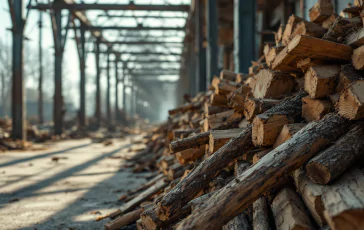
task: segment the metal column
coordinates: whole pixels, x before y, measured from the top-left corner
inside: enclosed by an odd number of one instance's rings
[[[239,73],[243,73],[248,71],[249,66],[251,65],[251,61],[255,59],[255,11],[256,13],[255,4],[256,0],[243,0],[245,1],[238,0],[234,0],[234,56],[235,72]]]
[[[12,81],[12,120],[13,118],[12,127],[12,138],[26,140],[25,124],[26,110],[24,100],[24,93],[23,70],[23,34],[25,22],[23,18],[23,0],[19,0],[17,1],[13,1],[13,4],[15,20],[13,24],[13,45],[12,50],[13,54],[12,61],[12,70],[13,74]]]
[[[42,44],[43,46],[42,37],[42,22],[43,18],[42,15],[43,15],[42,11],[39,11],[39,35],[39,59],[39,73],[38,92],[38,116],[39,122],[40,124],[44,123],[43,108],[43,53]]]
[[[195,47],[197,52],[196,59],[197,57],[196,64],[196,79],[195,77],[196,83],[196,93],[200,91],[204,91],[207,89],[206,78],[206,50],[203,46],[204,37],[203,28],[204,17],[203,16],[203,1],[201,0],[196,0],[195,11]]]
[[[96,45],[96,51],[95,55],[96,65],[96,98],[95,111],[96,123],[97,128],[100,128],[101,122],[101,100],[100,81],[100,38],[97,38]]]
[[[86,101],[85,103],[86,97],[86,77],[85,70],[86,56],[85,58],[86,53],[85,48],[85,29],[81,26],[80,33],[80,100],[79,119],[79,123],[80,127],[85,127],[86,125]]]
[[[218,38],[219,26],[218,19],[217,0],[208,0],[207,3],[206,13],[207,19],[207,31],[208,37],[207,60],[207,75],[206,80],[207,80],[206,84],[209,85],[211,82],[211,80],[214,75],[218,76],[218,54]]]
[[[54,14],[55,18],[56,29],[55,34],[55,61],[54,75],[55,79],[54,84],[55,84],[54,105],[53,104],[54,110],[54,115],[53,113],[54,121],[54,134],[58,135],[62,134],[63,128],[63,116],[65,112],[65,104],[63,100],[62,91],[62,61],[63,57],[62,36],[62,25],[61,10],[55,10]]]
[[[119,74],[118,70],[119,66],[118,65],[119,61],[119,57],[115,55],[116,60],[115,63],[115,109],[114,107],[115,113],[115,120],[117,120],[118,121],[120,116],[119,111],[119,88],[118,90],[119,82]]]
[[[125,87],[126,81],[126,64],[127,63],[123,62],[123,77],[122,79],[123,83],[122,81],[123,86],[122,90],[123,94],[122,106],[124,114],[126,114],[126,90],[125,92],[126,86]]]
[[[111,125],[111,117],[110,100],[110,52],[108,52],[107,55],[107,87],[106,104],[107,121],[107,125],[109,129]]]

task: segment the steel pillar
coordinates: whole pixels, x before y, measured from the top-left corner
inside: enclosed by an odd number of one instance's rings
[[[62,94],[62,61],[63,57],[62,36],[62,25],[61,10],[54,11],[55,25],[56,29],[55,33],[55,65],[54,72],[55,70],[54,79],[55,88],[54,101],[54,115],[53,113],[54,119],[54,134],[58,135],[62,134],[63,128],[63,117],[65,113],[65,105]]]
[[[218,51],[219,51],[218,44],[218,38],[219,26],[218,19],[217,0],[208,0],[206,9],[207,23],[208,44],[207,53],[207,69],[206,84],[209,85],[214,75],[218,76],[218,56],[219,58]]]
[[[108,53],[107,56],[107,90],[106,99],[106,103],[107,125],[109,129],[111,125],[111,116],[110,99],[110,53]]]
[[[79,120],[79,126],[81,127],[85,127],[86,125],[86,78],[85,67],[86,63],[85,40],[85,31],[83,27],[81,27],[80,32],[80,99]]]
[[[97,38],[96,43],[96,51],[95,55],[96,65],[96,98],[95,111],[96,123],[97,128],[100,128],[101,122],[101,99],[100,80],[100,42],[100,38]]]
[[[123,72],[122,85],[123,83],[122,92],[123,93],[122,96],[123,94],[122,107],[125,114],[126,112],[126,90],[125,92],[126,86],[125,87],[126,81],[126,64],[127,63],[123,62]]]
[[[201,0],[196,0],[195,4],[195,24],[196,22],[195,29],[195,46],[197,54],[196,55],[197,60],[196,61],[196,79],[195,77],[196,83],[196,89],[197,89],[196,93],[200,91],[206,91],[207,86],[206,83],[206,50],[203,46],[204,37],[203,30],[203,24],[204,20],[203,15],[203,1]]]
[[[42,11],[39,11],[39,20],[38,24],[39,28],[39,53],[39,73],[38,92],[38,116],[39,122],[40,124],[44,123],[43,108],[43,51],[42,47],[43,43],[42,39],[43,15]]]
[[[23,18],[23,0],[19,0],[17,1],[13,1],[13,7],[15,19],[12,30],[13,34],[13,43],[12,50],[13,54],[12,61],[12,70],[13,74],[12,81],[12,138],[17,139],[26,140],[25,124],[26,110],[24,100],[24,93],[23,70],[23,35],[25,22]]]
[[[115,67],[115,106],[114,110],[115,114],[115,120],[117,120],[118,121],[120,116],[119,111],[119,88],[118,90],[119,82],[119,75],[118,68],[119,68],[118,64],[119,62],[118,57],[114,57],[116,58]]]
[[[245,1],[238,0],[234,0],[234,56],[235,72],[240,73],[247,72],[251,64],[251,61],[255,59],[255,26],[256,0],[243,0]]]

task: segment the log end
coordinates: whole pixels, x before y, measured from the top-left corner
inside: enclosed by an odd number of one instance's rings
[[[307,175],[313,183],[320,184],[324,185],[329,183],[331,179],[331,175],[329,170],[325,167],[322,165],[315,162],[311,162],[306,165],[306,169]]]

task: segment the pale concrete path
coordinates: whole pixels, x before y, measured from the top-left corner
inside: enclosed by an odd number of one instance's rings
[[[123,194],[129,189],[135,189],[145,182],[143,174],[134,174],[129,170],[121,167],[123,160],[116,156],[125,156],[130,143],[130,137],[123,140],[114,141],[112,145],[106,147],[102,144],[92,143],[89,139],[65,141],[52,144],[44,151],[33,151],[0,153],[0,230],[17,229],[48,229],[53,230],[62,229],[103,229],[106,220],[99,222],[94,221],[98,215],[103,215],[120,207],[121,203],[117,202],[118,197]],[[52,161],[52,157],[60,157],[59,162]]]

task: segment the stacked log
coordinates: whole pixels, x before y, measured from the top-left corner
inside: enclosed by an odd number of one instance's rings
[[[335,14],[330,0],[319,0],[310,11],[310,22],[296,16],[291,16],[287,24],[280,27],[274,42],[265,45],[264,56],[254,63],[249,75],[223,70],[220,76],[213,79],[208,91],[199,93],[186,104],[170,111],[168,122],[154,130],[145,151],[131,161],[145,165],[144,170],[153,168],[160,174],[131,200],[108,217],[118,218],[111,223],[130,224],[129,218],[136,219],[134,214],[141,208],[141,201],[150,201],[136,222],[139,229],[317,229],[361,229],[364,217],[364,189],[362,164],[364,145],[364,126],[361,121],[364,117],[364,92],[362,48],[364,44],[364,31],[360,15],[362,4],[351,10],[351,18],[344,18]]]

